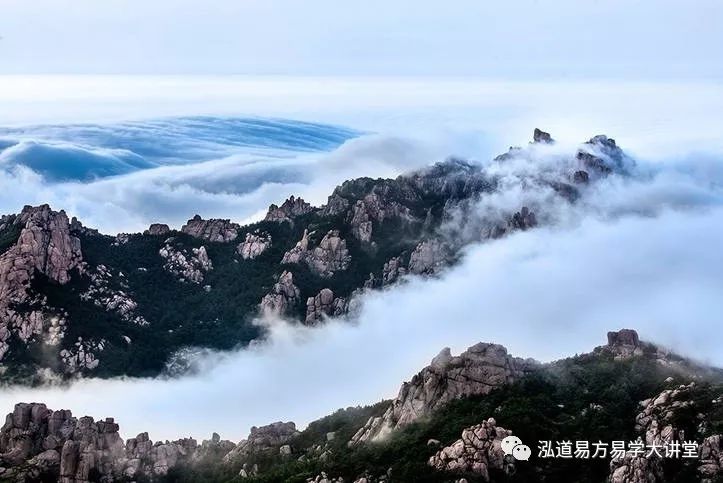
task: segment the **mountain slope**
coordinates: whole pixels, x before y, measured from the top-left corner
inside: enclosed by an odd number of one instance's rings
[[[357,297],[365,291],[387,287],[410,275],[433,275],[455,261],[465,245],[552,223],[560,206],[573,205],[599,180],[611,176],[626,177],[633,163],[610,138],[598,135],[569,154],[555,152],[552,137],[538,130],[528,148],[516,148],[484,165],[453,159],[392,179],[361,178],[345,182],[334,190],[323,207],[313,207],[294,196],[279,206],[271,205],[265,220],[243,227],[228,220],[205,220],[197,215],[178,231],[157,223],[142,234],[103,235],[46,206],[26,207],[19,215],[3,216],[0,227],[0,357],[4,382],[40,382],[49,375],[152,376],[169,369],[182,371],[196,348],[230,349],[263,336],[263,329],[252,321],[260,316],[284,316],[310,325],[354,311]]]
[[[152,443],[147,432],[123,442],[113,418],[95,422],[92,418],[76,418],[68,411],[52,411],[40,404],[18,404],[0,431],[0,479],[16,481],[144,481],[353,482],[468,482],[511,481],[588,482],[719,481],[723,473],[723,370],[701,366],[639,339],[633,330],[608,333],[608,343],[589,353],[545,364],[511,358],[503,347],[493,344],[478,344],[454,358],[445,350],[401,388],[398,398],[369,407],[347,408],[314,422],[300,432],[293,423],[279,422],[252,429],[248,438],[234,445],[216,435],[200,444],[191,439]],[[648,444],[695,442],[693,457],[658,458],[631,454],[590,458],[543,458],[538,447],[545,441],[629,442],[639,438]],[[398,424],[375,442],[358,440],[366,421],[387,420],[391,409],[401,409],[393,415]],[[502,452],[499,441],[509,433],[517,436],[533,450],[530,461],[516,461]],[[499,362],[524,364],[525,370],[500,379]]]

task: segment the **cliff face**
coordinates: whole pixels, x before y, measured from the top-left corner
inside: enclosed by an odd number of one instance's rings
[[[167,362],[190,346],[224,349],[248,343],[262,334],[252,320],[259,315],[281,316],[312,325],[352,312],[361,293],[403,281],[406,275],[435,276],[457,260],[464,246],[553,223],[559,203],[573,204],[597,181],[608,176],[625,176],[632,163],[611,138],[595,136],[570,155],[539,161],[537,151],[554,142],[550,135],[538,130],[529,148],[513,148],[487,166],[453,159],[391,179],[358,178],[341,183],[320,208],[294,197],[270,208],[264,220],[245,227],[228,220],[193,217],[177,232],[162,224],[153,224],[142,234],[122,234],[109,238],[46,206],[25,208],[22,213],[0,218],[0,380],[37,381],[38,368],[61,375],[88,374],[103,376],[159,374]],[[192,331],[192,324],[214,325],[214,330]],[[491,206],[501,195],[510,200],[504,207]]]
[[[390,433],[431,414],[436,410],[453,400],[474,395],[483,395],[514,381],[536,368],[538,364],[533,361],[511,357],[502,345],[479,343],[458,356],[452,356],[449,348],[445,348],[439,355],[434,358],[431,364],[416,375],[410,381],[403,384],[398,395],[381,417],[371,418],[353,437],[350,444],[380,441],[388,437]]]
[[[8,248],[0,257],[0,362],[10,348],[9,343],[11,338],[16,337],[24,343],[43,338],[51,345],[57,344],[63,333],[60,317],[53,309],[49,308],[41,294],[33,294],[29,287],[36,274],[42,275],[51,281],[61,285],[68,283],[73,271],[82,272],[84,267],[80,241],[77,237],[71,235],[69,220],[64,212],[53,212],[47,204],[39,207],[25,207],[18,216],[6,220],[2,231],[19,230],[17,241]]]

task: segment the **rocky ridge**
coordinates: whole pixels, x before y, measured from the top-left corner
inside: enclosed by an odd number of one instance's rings
[[[452,400],[474,395],[487,394],[495,389],[510,383],[539,366],[535,361],[516,358],[509,355],[503,346],[495,344],[479,343],[458,356],[453,356],[449,348],[442,350],[432,361],[430,365],[402,385],[399,393],[382,416],[372,418],[351,438],[350,445],[384,440],[390,433],[432,413]]]
[[[278,423],[252,428],[248,438],[236,444],[223,440],[216,434],[199,445],[194,439],[153,443],[146,432],[124,442],[118,434],[118,426],[112,418],[95,422],[91,417],[75,418],[70,411],[49,411],[44,404],[18,404],[0,429],[0,479],[25,482],[51,478],[68,483],[84,483],[89,481],[166,481],[163,478],[171,473],[199,477],[199,466],[222,470],[229,480],[233,476],[254,481],[281,481],[275,477],[274,467],[298,468],[306,481],[322,482],[350,481],[356,483],[414,481],[396,475],[409,462],[395,460],[393,466],[380,470],[378,466],[360,470],[360,462],[352,470],[340,470],[339,462],[363,457],[366,451],[354,444],[349,448],[336,432],[322,432],[321,439],[310,439],[306,431],[298,431],[294,423]],[[532,374],[545,374],[549,368],[556,372],[561,361],[547,365],[511,358],[503,347],[494,344],[478,344],[454,358],[446,348],[409,383],[405,383],[399,397],[389,407],[412,407],[406,401],[418,402],[414,411],[398,413],[406,417],[382,439],[367,439],[364,443],[375,441],[381,449],[387,440],[397,445],[408,439],[394,439],[410,422],[419,422],[444,410],[446,405],[469,396],[490,395],[516,384],[513,365],[523,378],[521,366]],[[711,412],[723,401],[723,390],[712,403],[697,393],[706,382],[703,379],[678,385],[669,376],[663,383],[670,387],[641,402],[634,423],[636,432],[649,444],[699,439],[698,458],[689,461],[699,481],[712,482],[721,475],[721,434],[710,434]],[[469,481],[497,481],[500,478],[526,482],[525,476],[542,470],[523,471],[542,462],[516,462],[501,450],[502,439],[514,433],[500,426],[490,415],[473,426],[462,426],[461,437],[444,444],[433,438],[414,451],[427,455],[425,464],[430,472],[434,471],[432,481],[467,483]],[[636,454],[610,460],[609,482],[638,482],[665,481],[669,470],[660,460]],[[625,367],[626,361],[649,360],[663,369],[668,367],[656,358],[649,359],[650,351],[617,358],[611,353],[633,343],[642,344],[634,331],[627,330],[609,333],[608,352],[597,350],[585,356]],[[682,426],[681,414],[694,414],[694,430],[705,437],[696,436]],[[514,478],[519,470],[523,470],[521,480]],[[455,383],[471,387],[455,387]],[[514,419],[507,422],[519,426]]]
[[[233,241],[238,237],[241,226],[228,220],[216,219],[203,220],[200,215],[196,215],[191,219],[181,228],[181,232],[197,238],[216,243],[225,243]]]
[[[269,207],[265,220],[275,222],[291,222],[296,218],[312,212],[313,210],[312,206],[303,200],[303,199],[292,196],[280,206],[273,204]]]

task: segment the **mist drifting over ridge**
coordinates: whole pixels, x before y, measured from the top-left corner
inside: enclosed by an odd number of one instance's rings
[[[516,355],[547,360],[587,350],[601,343],[605,331],[622,327],[636,328],[642,337],[698,359],[720,365],[716,325],[723,311],[720,276],[723,262],[719,249],[723,234],[718,228],[723,218],[721,186],[723,175],[718,163],[694,158],[671,163],[630,163],[630,176],[611,176],[590,187],[576,205],[563,204],[547,189],[524,182],[532,175],[563,168],[567,146],[531,146],[505,163],[488,165],[502,180],[502,189],[472,208],[471,215],[484,217],[524,202],[537,207],[549,217],[548,226],[467,248],[460,264],[433,280],[412,278],[406,284],[364,297],[359,317],[353,321],[333,320],[314,330],[281,320],[259,320],[270,331],[267,339],[248,350],[223,354],[206,353],[198,362],[200,373],[174,380],[85,380],[66,388],[11,389],[3,397],[3,408],[19,400],[41,400],[53,407],[72,407],[75,411],[100,416],[113,413],[129,436],[148,429],[154,438],[172,438],[188,433],[201,438],[222,428],[232,440],[243,436],[250,426],[277,420],[295,420],[299,425],[344,406],[371,402],[394,395],[398,385],[427,363],[445,345],[458,352],[478,341],[502,342]],[[455,236],[460,232],[452,219],[448,228]]]

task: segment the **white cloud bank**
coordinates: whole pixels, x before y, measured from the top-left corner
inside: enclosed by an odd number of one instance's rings
[[[271,321],[269,340],[251,349],[203,359],[207,366],[200,375],[173,380],[84,380],[66,389],[5,389],[0,397],[0,411],[9,410],[16,401],[42,401],[54,408],[72,408],[76,414],[116,417],[126,437],[148,430],[153,438],[206,437],[214,430],[231,439],[241,439],[251,426],[289,419],[303,425],[340,407],[372,402],[394,396],[400,383],[422,368],[445,345],[457,352],[481,340],[504,343],[513,354],[547,360],[587,351],[605,342],[605,331],[626,327],[638,329],[642,337],[698,359],[721,366],[723,294],[723,204],[720,165],[699,165],[697,172],[684,163],[654,170],[657,174],[636,182],[606,183],[586,201],[599,208],[560,226],[532,230],[468,249],[463,262],[435,280],[412,279],[406,284],[366,297],[358,322],[332,321],[317,330]]]

